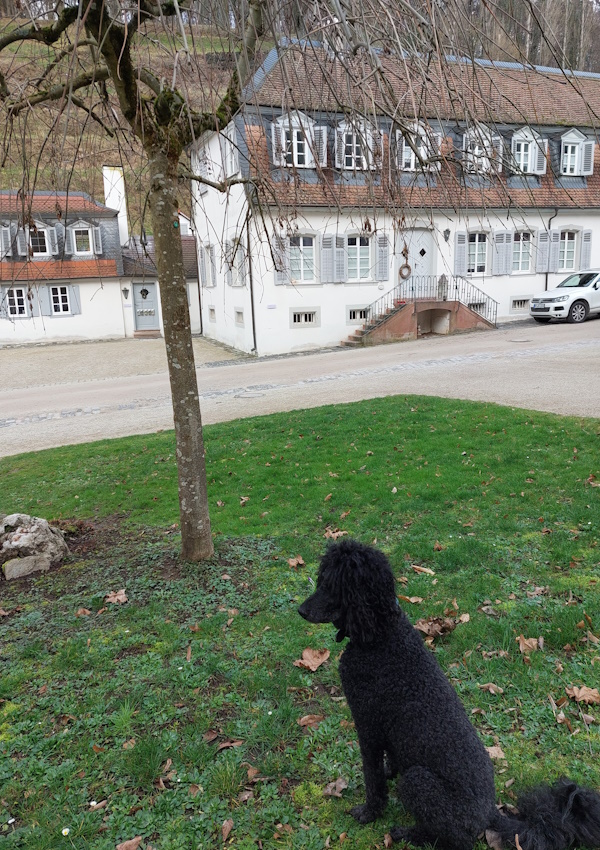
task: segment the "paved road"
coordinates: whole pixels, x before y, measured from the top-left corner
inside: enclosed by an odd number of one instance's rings
[[[449,337],[439,337],[356,350],[339,350],[261,360],[246,358],[201,339],[194,342],[204,423],[301,408],[397,394],[420,394],[496,402],[512,406],[582,416],[600,417],[600,319],[579,326],[563,325],[539,326],[528,320],[489,331]],[[122,340],[115,342],[0,348],[0,457],[30,450],[153,431],[173,427],[163,341]]]

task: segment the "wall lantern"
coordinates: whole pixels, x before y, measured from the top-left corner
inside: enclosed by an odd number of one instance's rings
[[[127,300],[129,295],[129,288],[125,287],[122,289],[122,293],[125,300]]]
[[[450,233],[450,229],[446,229],[443,231],[443,235],[445,242],[448,242],[449,241]]]

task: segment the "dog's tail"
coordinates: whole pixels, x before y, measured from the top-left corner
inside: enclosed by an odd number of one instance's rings
[[[563,778],[552,786],[542,786],[524,795],[517,801],[518,815],[508,815],[498,811],[490,828],[499,834],[504,845],[530,850],[565,850],[572,847],[600,848],[600,795],[592,790],[578,786],[575,782]]]

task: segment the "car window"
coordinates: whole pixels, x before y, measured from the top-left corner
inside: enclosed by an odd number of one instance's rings
[[[597,272],[587,272],[584,273],[572,275],[560,283],[557,288],[587,287],[589,285],[597,278],[598,274]]]

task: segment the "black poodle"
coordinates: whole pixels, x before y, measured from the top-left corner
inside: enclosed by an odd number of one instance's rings
[[[572,845],[600,847],[600,795],[564,778],[552,787],[544,786],[518,800],[519,815],[505,815],[496,810],[493,765],[463,706],[434,657],[397,603],[394,577],[385,554],[371,547],[347,539],[330,545],[321,561],[316,590],[299,608],[299,614],[311,623],[333,623],[338,630],[337,641],[350,638],[339,665],[343,688],[354,719],[361,751],[367,800],[350,811],[360,823],[368,823],[380,816],[387,802],[387,778],[398,776],[398,796],[415,821],[414,827],[393,827],[389,832],[395,841],[408,841],[415,845],[436,844],[440,850],[471,850],[479,834],[488,828],[498,833],[503,843],[525,850],[564,850]]]

